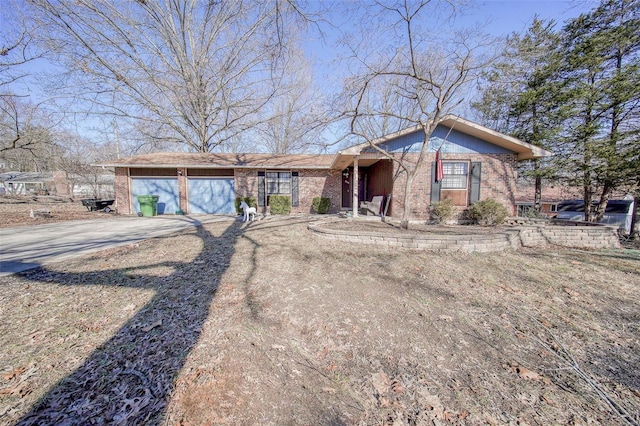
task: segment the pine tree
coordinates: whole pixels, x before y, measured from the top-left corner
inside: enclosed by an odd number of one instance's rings
[[[579,184],[583,187],[585,205],[590,206],[595,197],[599,202],[593,215],[585,208],[585,220],[600,220],[604,214],[608,200],[614,191],[633,182],[638,182],[639,171],[634,156],[640,148],[638,141],[640,102],[640,65],[638,53],[640,49],[640,0],[605,0],[595,9],[572,20],[563,28],[563,47],[566,65],[563,74],[565,84],[561,93],[572,109],[571,118],[564,123],[567,130],[564,151],[566,179],[571,184]]]
[[[507,38],[502,60],[485,76],[487,87],[483,90],[481,100],[473,105],[481,114],[484,123],[532,144],[548,149],[552,146],[562,120],[562,105],[554,98],[558,83],[557,78],[561,56],[556,48],[559,42],[559,35],[554,29],[555,25],[554,21],[544,22],[536,17],[525,34],[513,34]],[[535,178],[535,190],[534,207],[536,212],[540,212],[542,178],[551,175],[553,170],[552,163],[543,164],[537,159],[524,167],[524,174]]]

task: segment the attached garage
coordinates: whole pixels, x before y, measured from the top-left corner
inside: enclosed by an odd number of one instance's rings
[[[235,214],[235,200],[234,177],[222,177],[211,178],[201,177],[190,177],[188,180],[188,210],[189,214]]]
[[[155,195],[159,196],[158,203],[158,214],[174,214],[179,208],[179,201],[178,178],[131,178],[131,188],[133,212],[136,214],[141,210],[137,198],[138,195]]]

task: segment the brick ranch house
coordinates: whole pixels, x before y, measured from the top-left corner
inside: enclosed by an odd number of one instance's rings
[[[291,196],[292,214],[311,213],[313,197],[325,197],[331,200],[330,214],[345,210],[358,214],[360,203],[384,195],[387,216],[400,217],[403,210],[404,177],[397,165],[375,150],[368,143],[353,146],[333,154],[300,154],[284,155],[262,154],[162,153],[135,156],[99,164],[115,168],[116,205],[120,213],[135,214],[139,211],[136,195],[152,194],[159,196],[158,214],[173,214],[180,210],[186,214],[235,214],[234,198],[248,196],[257,198],[259,212],[268,213],[270,195]],[[492,198],[500,202],[516,215],[516,196],[517,162],[552,155],[548,151],[450,114],[432,133],[428,146],[428,159],[420,169],[412,191],[411,216],[415,219],[428,219],[430,204],[449,198],[462,210],[475,201]],[[410,161],[418,156],[423,136],[417,126],[379,138],[375,143],[393,156],[401,156]],[[435,183],[435,153],[440,148],[445,176],[443,180]]]

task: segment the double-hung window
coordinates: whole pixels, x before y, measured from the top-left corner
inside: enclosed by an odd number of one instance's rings
[[[291,172],[266,172],[266,180],[267,196],[272,195],[291,195]]]
[[[443,162],[444,180],[443,178],[441,189],[453,189],[466,190],[468,185],[468,162]]]
[[[258,206],[262,207],[270,205],[269,200],[270,196],[277,195],[287,196],[291,198],[291,207],[299,207],[299,171],[288,171],[284,172],[278,171],[258,171],[257,175],[258,179]]]

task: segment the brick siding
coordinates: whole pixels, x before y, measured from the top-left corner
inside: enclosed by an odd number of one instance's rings
[[[312,206],[313,198],[318,197],[322,197],[329,198],[331,202],[330,213],[335,213],[340,210],[341,196],[341,171],[332,170],[301,169],[297,170],[299,174],[299,207],[292,207],[292,214],[307,214],[312,213]],[[235,169],[235,184],[236,196],[258,198],[258,187],[257,170],[253,169]],[[263,214],[268,213],[268,209],[266,208],[259,208],[259,213]]]
[[[131,198],[130,196],[128,168],[118,167],[115,170],[115,184],[116,207],[118,212],[122,214],[132,214],[132,207],[130,202]]]
[[[504,205],[512,216],[516,214],[516,206],[517,158],[516,154],[443,154],[443,161],[460,161],[481,162],[482,166],[480,192],[480,201],[491,198]],[[410,198],[411,219],[429,219],[432,164],[435,159],[435,154],[431,154],[426,159],[418,171],[412,187]],[[401,217],[404,210],[404,193],[406,185],[406,175],[401,171],[394,184],[392,203],[393,217]],[[398,173],[399,167],[395,163],[394,174]],[[460,215],[465,208],[460,208]],[[413,158],[418,158],[416,153]],[[410,157],[406,160],[411,161]]]

